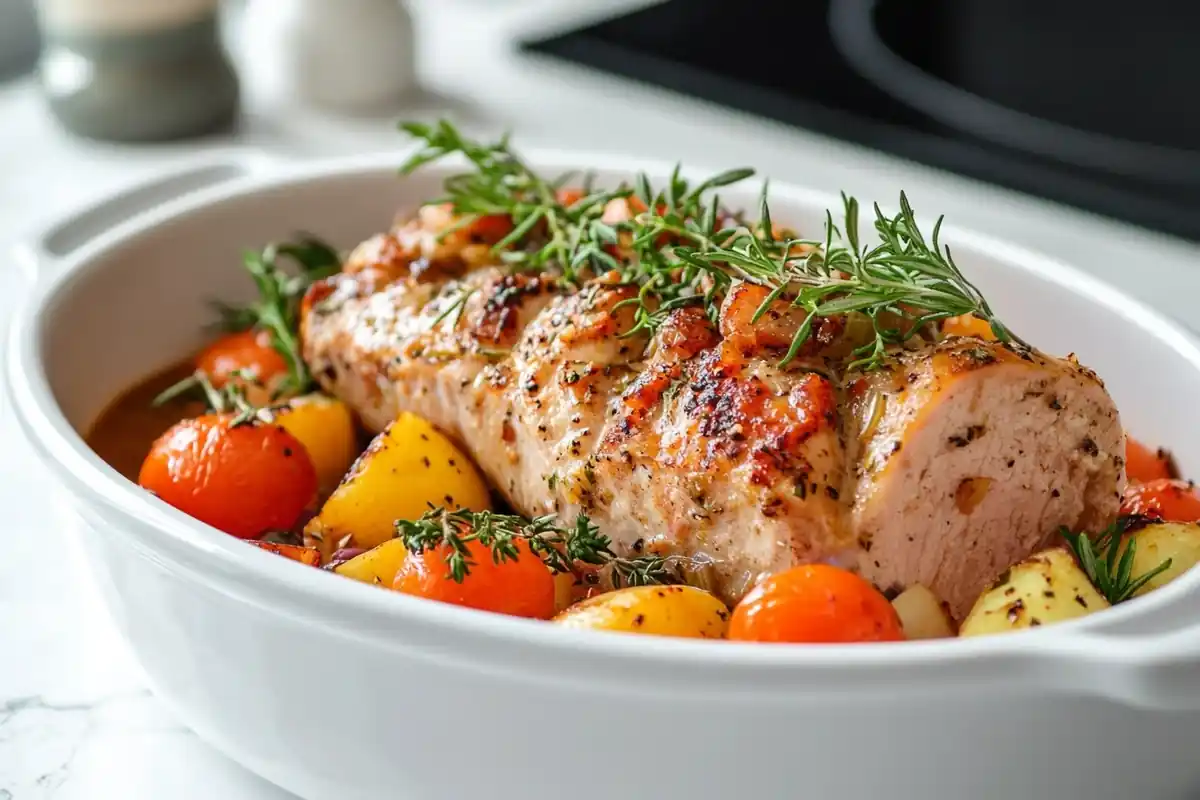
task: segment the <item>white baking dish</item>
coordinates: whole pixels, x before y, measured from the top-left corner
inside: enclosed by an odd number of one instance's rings
[[[764,646],[591,633],[431,603],[339,578],[252,548],[157,502],[113,471],[88,449],[80,435],[114,394],[145,374],[180,359],[201,342],[210,298],[244,299],[252,289],[240,266],[240,251],[306,229],[345,247],[386,226],[395,211],[435,194],[444,172],[432,168],[409,180],[396,177],[393,159],[333,163],[287,171],[232,155],[125,194],[30,239],[20,256],[33,273],[32,288],[9,333],[4,380],[16,417],[78,515],[83,542],[110,609],[156,691],[198,734],[257,773],[309,800],[378,800],[382,798],[729,798],[908,799],[1186,797],[1200,789],[1200,626],[1200,570],[1151,595],[1081,621],[1007,636],[884,645]],[[1075,352],[1106,379],[1129,427],[1148,440],[1171,443],[1186,474],[1200,475],[1200,427],[1194,424],[1195,399],[1200,397],[1200,350],[1175,325],[1071,268],[1012,246],[947,227],[958,260],[1012,327],[1050,353]],[[774,216],[813,231],[836,199],[776,184]],[[531,159],[544,167],[597,166],[610,181],[641,167],[661,176],[665,167],[588,156],[540,154]],[[917,208],[923,220],[948,210]]]

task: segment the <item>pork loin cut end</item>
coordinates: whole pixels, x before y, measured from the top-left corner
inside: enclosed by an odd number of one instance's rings
[[[917,353],[890,369],[860,379],[855,416],[862,428],[852,523],[859,541],[861,573],[883,588],[925,584],[948,603],[955,618],[963,618],[979,594],[1004,569],[1052,541],[1061,525],[1077,531],[1101,529],[1117,513],[1124,480],[1124,436],[1115,406],[1097,377],[1077,363],[974,339],[950,339],[929,352]]]

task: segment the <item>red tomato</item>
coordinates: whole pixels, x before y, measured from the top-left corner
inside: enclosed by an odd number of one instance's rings
[[[1126,438],[1126,469],[1129,482],[1141,483],[1161,479],[1168,479],[1172,477],[1171,463],[1168,454],[1162,450],[1152,450],[1131,437]]]
[[[475,541],[468,542],[467,547],[473,564],[463,582],[456,582],[449,573],[446,561],[449,546],[445,545],[420,553],[410,553],[405,559],[394,580],[393,587],[397,591],[430,599],[514,616],[548,619],[555,614],[555,587],[552,573],[523,540],[517,540],[518,559],[495,563],[489,548]]]
[[[506,215],[489,215],[478,218],[466,228],[466,234],[474,241],[485,244],[493,245],[499,242],[513,230],[512,219]]]
[[[899,618],[891,603],[866,580],[848,571],[827,565],[804,565],[778,573],[761,582],[735,607],[731,618],[728,639],[767,642],[840,643],[902,640],[904,636]]]
[[[1194,484],[1189,481],[1166,479],[1157,479],[1148,482],[1129,486],[1126,490],[1121,509],[1121,514],[1136,514],[1159,518],[1169,522],[1200,522],[1200,495],[1196,492]]]
[[[233,426],[234,414],[210,414],[176,423],[154,443],[140,470],[138,483],[169,504],[202,521],[239,538],[255,539],[272,530],[290,530],[317,494],[317,474],[310,458],[302,443],[278,425],[255,422]]]
[[[254,329],[223,336],[212,343],[200,353],[196,360],[197,369],[205,373],[216,388],[221,388],[234,379],[245,390],[250,402],[260,405],[269,403],[273,389],[288,373],[288,365],[283,356],[273,347],[271,334],[267,331]],[[232,378],[239,370],[254,376],[255,382]]]

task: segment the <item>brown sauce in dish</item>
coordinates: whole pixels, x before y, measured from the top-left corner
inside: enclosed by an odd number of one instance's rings
[[[149,376],[123,392],[103,411],[85,438],[90,447],[106,462],[130,480],[136,482],[141,465],[154,441],[171,426],[183,419],[200,415],[205,412],[204,403],[193,400],[175,400],[158,407],[152,405],[153,399],[164,390],[191,374],[194,362],[190,359],[179,364]]]

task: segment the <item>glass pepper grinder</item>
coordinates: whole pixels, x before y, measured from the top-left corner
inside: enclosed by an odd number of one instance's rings
[[[44,45],[39,74],[53,114],[71,131],[90,138],[134,142],[162,141],[204,135],[229,128],[238,116],[239,83],[220,41],[217,0],[38,0]]]

